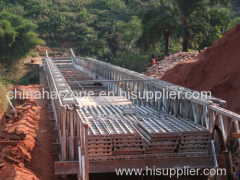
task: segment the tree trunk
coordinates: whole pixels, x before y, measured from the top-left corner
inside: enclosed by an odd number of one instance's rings
[[[168,31],[164,33],[165,45],[165,55],[168,56],[169,54],[169,46],[170,32]]]
[[[182,21],[183,29],[183,35],[182,48],[183,52],[188,52],[189,44],[189,37],[188,24],[187,17],[183,17]]]
[[[189,40],[188,31],[186,30],[184,30],[183,40],[182,44],[182,48],[183,52],[188,52],[189,44]]]

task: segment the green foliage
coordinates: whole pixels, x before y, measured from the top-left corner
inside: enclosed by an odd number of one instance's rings
[[[86,56],[94,56],[98,58],[139,72],[144,72],[149,63],[150,55],[153,54],[161,56],[178,51],[182,49],[186,51],[190,48],[199,50],[209,46],[225,32],[229,29],[240,23],[240,18],[233,13],[231,7],[231,0],[70,0],[0,0],[0,70],[1,68],[0,77],[5,77],[5,79],[0,79],[0,92],[6,92],[6,83],[13,83],[19,80],[16,76],[23,77],[20,82],[25,83],[36,79],[35,75],[29,76],[19,63],[15,60],[27,54],[35,45],[44,43],[39,38],[37,33],[46,41],[48,45],[64,48],[74,47],[79,55]],[[3,98],[5,93],[0,94],[0,107],[6,104]],[[3,70],[7,65],[11,65],[11,71]]]
[[[176,3],[179,10],[180,14],[183,18],[187,18],[195,11],[196,11],[196,9],[200,8],[207,2],[204,0],[186,0],[188,1],[184,0],[176,0]],[[183,19],[184,22],[185,19]]]
[[[210,0],[209,4],[210,2],[210,5],[219,5],[219,4],[224,6],[225,7],[230,7],[231,5],[232,0]]]
[[[104,3],[106,7],[107,6],[109,9],[114,10],[118,9],[122,9],[126,8],[126,6],[124,2],[120,0],[98,0],[101,2],[99,3]]]
[[[9,64],[13,63],[14,61],[15,60],[25,55],[35,46],[43,43],[43,41],[39,39],[37,34],[33,31],[35,31],[37,27],[30,21],[23,18],[19,16],[6,12],[2,12],[1,14],[0,12],[0,63]]]
[[[149,59],[144,55],[153,53],[161,55],[179,51],[182,45],[182,50],[195,49],[200,49],[209,46],[225,32],[239,22],[239,19],[234,16],[231,10],[230,0],[128,0],[63,0],[59,1],[49,0],[0,0],[0,7],[10,12],[23,16],[38,25],[37,29],[25,22],[24,28],[31,32],[28,33],[24,32],[24,38],[31,39],[28,44],[37,44],[36,34],[32,33],[36,30],[45,41],[51,46],[66,48],[72,47],[76,49],[79,54],[83,56],[92,56],[119,64],[125,65],[129,67],[135,67],[130,64],[139,62],[133,58],[140,59]],[[0,32],[0,36],[5,38],[1,40],[7,44],[13,46],[12,42],[19,40],[19,34],[14,25],[8,23],[3,21],[1,24],[2,28]],[[129,57],[129,60],[121,60]],[[20,51],[18,47],[15,48]]]
[[[122,50],[127,49],[125,50],[130,50],[133,48],[134,48],[136,42],[139,38],[141,36],[142,32],[141,33],[142,25],[140,20],[137,16],[133,16],[129,22],[119,21],[115,24],[116,28],[115,33],[119,35],[120,42],[118,43],[121,43],[121,48]]]
[[[192,41],[194,42],[199,46],[195,48],[201,49],[209,46],[216,40],[222,37],[223,33],[227,31],[229,26],[229,22],[231,21],[231,12],[229,9],[225,8],[211,8],[202,14],[195,14],[195,17],[192,18],[192,22],[193,21],[198,17],[200,16],[199,22],[195,24],[195,26],[193,29],[195,34],[194,39],[196,41]]]
[[[222,7],[227,5],[230,2],[227,0],[218,0],[214,1],[208,0],[184,0],[168,1],[162,0],[160,4],[148,10],[143,17],[144,31],[143,35],[141,39],[143,44],[148,48],[154,46],[163,40],[165,43],[165,54],[168,54],[169,43],[169,39],[176,39],[182,43],[182,50],[187,52],[189,48],[195,49],[199,49],[210,46],[212,42],[219,38],[228,30],[229,24],[233,14],[230,8]],[[169,45],[174,44],[175,46],[176,42],[175,41]]]
[[[237,25],[238,24],[240,24],[240,17],[235,17],[234,20],[233,18],[229,24],[228,28],[230,29]]]
[[[148,49],[152,47],[152,45],[157,45],[155,44],[159,43],[163,38],[165,42],[165,54],[168,55],[169,49],[169,41],[171,36],[173,36],[173,32],[177,29],[178,25],[178,18],[175,13],[175,9],[171,6],[161,5],[153,9],[152,8],[144,14],[143,21],[144,26],[142,38],[140,39],[140,43],[143,45],[144,49]]]
[[[150,60],[149,62],[150,57],[149,56],[137,53],[132,53],[132,52],[130,53],[119,53],[117,57],[113,58],[112,63],[119,66],[132,70],[142,73],[144,73],[146,70],[147,66],[151,65],[150,64]]]

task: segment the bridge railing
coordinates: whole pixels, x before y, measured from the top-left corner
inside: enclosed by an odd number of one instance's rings
[[[196,92],[183,87],[177,86],[173,84],[146,76],[142,74],[119,67],[103,62],[94,59],[88,58],[85,59],[77,58],[73,61],[86,71],[92,74],[92,76],[98,79],[103,79],[116,81],[129,80],[123,85],[126,87],[120,87],[127,91],[133,91],[138,94],[142,94],[148,92],[153,94],[151,100],[146,101],[146,99],[140,100],[138,102],[143,104],[152,106],[156,109],[187,119],[191,119],[198,123],[201,121],[201,116],[206,108],[206,106],[212,103],[212,98],[208,95],[197,98],[193,97]],[[185,98],[186,94],[189,98]]]
[[[144,100],[139,100],[135,102],[145,105],[151,106],[159,111],[163,111],[169,114],[171,114],[178,118],[186,119],[193,122],[201,125],[207,128],[210,132],[214,133],[216,129],[218,129],[222,138],[225,149],[227,149],[229,142],[232,138],[232,133],[238,134],[240,133],[239,129],[240,115],[232,112],[224,108],[226,104],[225,101],[208,95],[208,93],[202,96],[198,97],[194,96],[200,92],[194,91],[168,82],[145,76],[145,75],[100,61],[92,58],[84,58],[80,57],[72,56],[74,64],[87,72],[97,79],[103,79],[119,81],[124,80],[129,80],[122,88],[126,91],[134,91],[143,94],[144,92],[151,91],[154,95],[152,99],[148,101]],[[159,93],[164,94],[177,94],[177,98],[156,97]],[[238,146],[238,150],[240,141],[238,140]]]
[[[205,96],[198,98],[194,97],[195,91],[163,81],[145,76],[145,75],[103,62],[90,58],[80,58],[73,55],[72,58],[75,67],[87,73],[95,79],[99,80],[103,80],[103,79],[111,81],[113,85],[122,89],[128,92],[132,91],[141,95],[150,90],[153,94],[152,99],[148,100],[139,98],[133,101],[133,103],[152,107],[160,112],[162,111],[181,119],[192,121],[205,127],[213,134],[211,135],[217,134],[222,140],[223,147],[225,152],[230,152],[235,153],[239,151],[239,140],[233,141],[238,145],[233,151],[230,146],[233,140],[232,135],[239,136],[240,132],[239,127],[240,115],[224,109],[225,102],[219,99],[213,97]],[[84,167],[80,174],[84,175],[88,170],[88,163],[86,150],[87,144],[86,146],[88,128],[86,124],[82,119],[77,109],[73,108],[73,109],[67,107],[62,97],[60,96],[51,102],[55,110],[55,115],[58,122],[57,124],[61,149],[61,155],[60,159],[64,161],[75,159],[79,159],[82,167]],[[46,59],[45,69],[49,84],[50,89],[58,91],[60,87],[56,81],[56,77],[54,73],[56,69],[54,64],[49,57]],[[167,98],[163,96],[159,98],[158,93],[164,94],[169,93],[177,94],[177,98]],[[71,105],[75,103],[74,97],[72,97]],[[186,92],[189,96],[189,98],[185,98]],[[132,100],[132,95],[126,97]],[[77,131],[78,132],[77,136],[72,133]],[[74,141],[80,137],[81,137],[77,143]],[[66,88],[71,91],[71,89],[68,85]],[[57,74],[61,76],[63,74],[59,73]],[[114,88],[116,92],[117,94],[117,88]],[[79,147],[72,148],[77,145]],[[78,151],[75,149],[81,149]]]
[[[46,77],[49,89],[49,93],[55,95],[53,96],[50,95],[50,100],[56,123],[55,127],[56,127],[58,135],[58,139],[57,139],[60,149],[59,158],[59,162],[66,162],[79,160],[79,166],[81,167],[78,175],[83,180],[88,179],[88,166],[87,143],[88,126],[81,118],[80,120],[80,115],[77,110],[74,106],[76,103],[74,95],[70,87],[59,70],[54,63],[51,58],[49,58],[47,53],[44,65],[44,70],[46,74]],[[71,96],[67,96],[64,92],[68,93]]]

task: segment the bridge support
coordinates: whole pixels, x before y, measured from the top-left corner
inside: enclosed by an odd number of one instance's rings
[[[79,81],[82,77],[76,78],[72,77],[71,71],[78,71],[83,70],[82,74],[90,74],[94,81],[101,81],[106,91],[114,91],[114,96],[120,96],[119,89],[129,93],[123,98],[128,99],[135,108],[139,107],[141,109],[139,113],[126,111],[112,104],[92,106],[83,104],[83,107],[78,107],[80,101],[74,96],[59,96],[52,101],[55,112],[60,148],[61,148],[59,161],[55,165],[56,174],[76,174],[81,180],[88,180],[88,174],[96,172],[113,172],[116,167],[126,167],[130,166],[137,167],[152,165],[167,167],[173,167],[187,165],[206,168],[207,166],[214,167],[209,162],[213,157],[206,145],[210,140],[210,134],[212,134],[216,125],[221,132],[226,152],[224,152],[230,175],[232,172],[232,156],[226,144],[229,140],[230,134],[239,132],[240,115],[222,108],[222,102],[218,99],[210,97],[201,98],[185,98],[186,92],[189,96],[195,91],[163,81],[147,77],[141,74],[90,58],[82,59],[75,56],[72,51],[72,60],[68,60],[64,58],[51,59],[47,56],[46,62],[44,67],[49,81],[49,87],[51,91],[71,93],[77,84],[79,92],[84,89],[84,85],[92,85],[90,81],[84,83]],[[133,92],[142,95],[150,90],[154,95],[153,100],[139,99],[134,99],[129,92]],[[174,92],[181,97],[173,99],[164,97],[156,97],[156,92],[164,94]],[[118,138],[123,136],[124,134],[137,136],[138,141],[131,139],[125,144],[124,139]],[[162,116],[172,122],[171,126],[164,124],[158,124]],[[167,159],[155,158],[162,155],[168,156],[165,154],[171,154]],[[229,129],[229,125],[234,121],[237,128]],[[156,145],[149,146],[149,140],[154,139]],[[169,136],[175,133],[172,142],[169,141]],[[135,144],[133,148],[129,146],[130,141],[134,141]],[[196,152],[201,152],[202,157],[195,157]],[[119,123],[124,118],[128,119],[123,124]],[[202,131],[207,133],[205,140],[203,136]],[[153,158],[149,157],[155,153],[158,155]],[[128,126],[127,124],[131,119],[132,124]],[[145,119],[152,118],[151,123]],[[183,154],[186,156],[180,157],[174,157]],[[209,163],[202,162],[207,159]],[[91,86],[91,88],[96,88],[96,86]],[[105,117],[105,121],[100,120]],[[139,144],[143,144],[139,149]],[[106,138],[109,143],[105,142]],[[204,157],[207,153],[208,157]]]

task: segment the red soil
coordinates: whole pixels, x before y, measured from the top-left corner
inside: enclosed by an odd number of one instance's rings
[[[53,116],[47,111],[47,103],[44,104],[43,101],[39,105],[43,107],[40,112],[40,118],[39,129],[37,139],[37,145],[32,154],[32,160],[30,164],[29,165],[31,170],[38,176],[40,180],[55,180],[60,179],[60,178],[54,175],[54,161],[55,161],[54,157],[56,157],[56,156],[53,143],[54,143],[54,132],[53,134],[54,125],[53,127],[54,121],[49,120],[51,119],[49,118]]]
[[[36,100],[29,97],[26,100],[16,107],[16,112],[12,110],[6,113],[6,115],[2,121],[0,127],[0,180],[55,180],[56,178],[54,175],[54,150],[52,145],[54,136],[52,131],[53,129],[52,125],[54,121],[50,121],[51,116],[47,110],[47,104],[42,100]],[[40,90],[42,86],[36,85],[31,86],[17,86],[17,89],[22,92],[35,92]]]
[[[230,110],[240,113],[240,104],[239,106],[240,98],[240,25],[236,26],[236,27],[225,34],[224,37],[216,41],[211,47],[207,49],[203,52],[194,60],[179,64],[172,69],[166,72],[166,74],[161,78],[164,80],[196,90],[210,90],[214,96],[223,99],[227,101],[228,105],[227,105]]]

